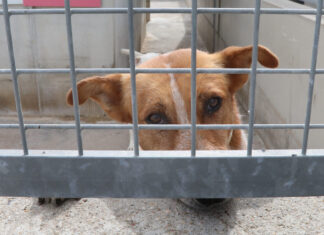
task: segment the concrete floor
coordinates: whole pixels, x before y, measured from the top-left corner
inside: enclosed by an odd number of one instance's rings
[[[59,208],[52,205],[37,206],[36,199],[24,198],[0,198],[0,228],[1,234],[234,234],[290,234],[294,235],[303,234],[324,234],[323,209],[324,199],[319,197],[311,198],[243,199],[236,199],[228,204],[207,213],[194,211],[171,199],[82,199],[77,202],[68,202]]]
[[[324,197],[290,198],[236,199],[209,212],[201,212],[190,209],[173,199],[82,199],[78,201],[69,201],[60,207],[50,204],[39,206],[36,199],[29,198],[0,197],[0,234],[241,234],[324,234]],[[190,28],[186,23],[188,19],[176,14],[171,15],[152,15],[148,27],[148,35],[144,43],[143,52],[165,52],[181,47],[190,47]],[[76,149],[76,138],[73,130],[34,130],[27,132],[30,148],[37,149]],[[84,144],[86,149],[126,149],[128,145],[128,131],[116,130],[88,130],[83,133]],[[0,149],[7,148],[20,148],[19,130],[0,130]],[[50,118],[26,118],[26,123],[61,123],[71,122],[71,120],[61,120]],[[1,117],[0,123],[15,123],[17,118]],[[263,148],[261,139],[255,136],[255,147]],[[177,6],[177,1],[163,1],[164,6]],[[203,50],[203,44],[198,41],[198,47]],[[96,143],[90,141],[96,138]],[[169,33],[164,35],[167,29]],[[152,6],[157,3],[153,1]]]

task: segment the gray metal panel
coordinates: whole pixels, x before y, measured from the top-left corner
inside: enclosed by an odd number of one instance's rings
[[[27,129],[77,128],[79,143],[79,153],[75,151],[40,151],[30,150],[27,158],[27,145],[24,143],[24,151],[0,150],[0,195],[7,196],[70,197],[230,197],[308,196],[324,195],[324,150],[307,150],[307,156],[300,156],[300,150],[252,151],[252,133],[254,128],[302,129],[306,126],[305,137],[309,128],[323,128],[323,124],[311,124],[306,120],[305,124],[254,124],[253,119],[255,82],[257,73],[276,74],[310,74],[312,83],[315,74],[324,74],[324,69],[316,69],[313,58],[312,69],[256,69],[259,20],[260,14],[317,14],[317,19],[324,13],[320,8],[313,10],[260,8],[260,0],[256,0],[256,8],[197,8],[194,0],[192,8],[165,9],[133,8],[131,0],[128,1],[128,8],[69,9],[69,0],[66,0],[66,9],[7,9],[6,4],[0,12],[6,21],[9,51],[11,56],[12,69],[0,69],[1,74],[12,73],[15,84],[20,73],[71,73],[75,100],[76,100],[75,73],[132,73],[132,92],[134,125],[106,124],[82,124],[81,129],[114,129],[118,128],[135,129],[135,152],[119,151],[85,151],[84,158],[75,158],[82,155],[80,123],[76,114],[76,125],[66,124],[24,124],[22,113],[18,110],[20,124],[1,124],[0,128],[20,128],[22,133]],[[134,62],[134,45],[130,39],[130,68],[103,69],[99,68],[74,68],[73,43],[71,25],[71,14],[99,14],[116,13],[129,14],[129,38],[134,39],[133,14],[148,13],[192,13],[192,58],[195,58],[196,24],[197,13],[220,13],[255,14],[254,44],[252,69],[207,69],[197,68],[193,59],[192,68],[160,69],[136,69]],[[192,125],[137,125],[135,73],[192,73],[192,97],[195,97],[195,73],[226,73],[231,74],[252,73],[251,114],[249,125],[195,125],[195,115],[192,116]],[[71,68],[27,69],[16,69],[10,31],[9,16],[22,14],[66,14]],[[138,129],[191,129],[193,134],[192,151],[141,151],[141,157],[135,158],[138,154],[137,135]],[[248,129],[249,126],[249,142],[248,155],[254,155],[248,159],[245,151],[195,151],[195,129]],[[319,35],[315,33],[313,56],[317,53],[317,39]],[[307,138],[304,138],[303,154],[307,149]],[[193,99],[191,110],[195,110],[195,99]],[[16,100],[19,100],[19,90],[16,89]],[[310,104],[307,117],[310,117]],[[311,82],[310,91],[314,88]],[[320,21],[317,20],[317,28]]]
[[[0,196],[61,197],[106,197],[159,198],[163,197],[174,198],[192,197],[197,198],[202,197],[206,198],[215,197],[263,197],[286,196],[315,196],[324,194],[324,157],[286,157],[248,158],[244,157],[222,158],[198,157],[174,158],[175,157],[153,158],[148,157],[142,158],[122,157],[117,152],[115,157],[106,158],[85,156],[81,158],[56,156],[50,157],[0,157]]]

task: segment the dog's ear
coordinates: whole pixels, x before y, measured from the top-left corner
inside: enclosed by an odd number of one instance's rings
[[[81,105],[89,98],[90,98],[97,102],[106,113],[113,119],[120,122],[124,122],[128,123],[131,122],[131,117],[127,110],[123,101],[123,89],[121,80],[122,76],[121,74],[115,74],[102,77],[97,76],[86,78],[78,82],[77,85],[79,104]],[[67,93],[66,99],[68,104],[73,106],[73,101],[72,88]]]
[[[239,47],[231,46],[216,54],[218,58],[217,59],[223,64],[225,68],[250,68],[252,61],[252,54],[253,46]],[[263,46],[259,45],[258,48],[258,60],[263,66],[271,68],[276,68],[279,63],[278,57],[267,48]],[[230,79],[230,91],[234,93],[239,89],[247,82],[249,74],[229,74],[228,76]]]

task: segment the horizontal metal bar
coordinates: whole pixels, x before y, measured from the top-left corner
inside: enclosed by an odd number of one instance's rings
[[[197,158],[219,158],[230,157],[235,158],[246,157],[246,150],[197,150]],[[256,158],[277,157],[305,157],[301,154],[300,149],[269,149],[267,150],[253,150],[254,155]],[[130,158],[134,156],[133,151],[128,151],[124,150],[120,151],[112,150],[84,150],[84,157],[95,158]],[[145,159],[152,158],[190,158],[191,156],[189,150],[169,151],[146,151],[146,149],[140,157]],[[75,150],[35,150],[31,149],[30,152],[30,158],[36,157],[53,158],[51,157],[63,158],[74,157],[78,155],[78,152]],[[0,152],[0,157],[19,157],[23,156],[22,150],[10,149],[2,149]],[[324,157],[324,149],[310,149],[307,156],[314,157]]]
[[[211,73],[234,74],[246,74],[250,73],[251,69],[241,68],[226,68],[228,69],[220,68],[197,68],[197,73]],[[260,74],[310,74],[310,69],[290,69],[286,68],[282,69],[273,69],[259,68],[255,71]],[[129,73],[129,68],[76,68],[76,73],[81,73],[79,74],[86,73]],[[190,73],[190,68],[151,68],[149,69],[136,69],[136,73]],[[69,73],[71,70],[63,68],[45,69],[36,68],[34,69],[17,69],[17,74],[25,74],[46,73]],[[12,70],[8,69],[0,69],[0,74],[10,74]],[[317,74],[324,74],[324,69],[318,69],[314,72]]]
[[[162,13],[175,14],[173,13],[180,14],[191,14],[192,12],[192,8],[134,8],[134,12],[137,13]]]
[[[156,125],[152,125],[140,124],[138,129],[145,130],[169,130],[190,129],[191,125],[189,124],[178,124]],[[248,124],[197,124],[197,129],[203,130],[207,130],[209,129],[213,130],[222,129],[220,130],[227,129],[248,129]],[[81,124],[80,126],[82,130],[85,129],[132,129],[133,125],[129,124]],[[76,124],[25,124],[24,127],[26,130],[31,129],[74,129]],[[304,129],[305,124],[255,124],[253,129]],[[19,128],[19,124],[0,124],[0,129],[15,129]],[[324,129],[324,124],[310,124],[310,129]]]
[[[71,9],[71,13],[74,14],[108,14],[106,13],[113,14],[124,14],[128,13],[128,9],[126,8],[78,8],[80,9],[73,8],[75,9]]]
[[[75,69],[76,73],[129,73],[129,68],[77,68]],[[19,74],[28,73],[26,74],[35,73],[69,73],[70,71],[70,69],[60,68],[56,68],[58,69],[19,69],[17,70],[18,74]],[[1,74],[1,69],[0,72]]]
[[[23,15],[40,14],[65,14],[65,9],[60,9],[62,8],[56,9],[58,8],[54,8],[48,9],[50,8],[46,8],[44,9],[9,9],[9,14],[12,15]],[[2,10],[1,12],[0,10],[0,14],[3,14]]]
[[[316,10],[314,9],[291,9],[265,8],[261,8],[260,11],[261,14],[291,14],[310,15],[316,15]],[[254,14],[254,8],[198,8],[198,13],[217,13],[246,14]],[[324,14],[324,10],[323,13],[321,14]]]
[[[250,68],[197,68],[197,73],[213,73],[232,74],[248,74],[252,71],[251,70]],[[256,72],[262,74],[308,74],[310,73],[310,69],[272,69],[260,68],[256,70]],[[137,74],[138,73],[190,73],[190,68],[167,68],[169,69],[161,68],[151,68],[149,69],[136,69]],[[324,73],[324,69],[319,69],[315,72],[319,74]]]
[[[129,73],[129,69],[127,68],[77,68],[75,69],[76,73]],[[34,69],[17,69],[17,73],[20,74],[28,74],[47,73],[56,73],[61,74],[70,73],[70,69],[62,68],[58,68],[44,69],[36,68]],[[0,74],[9,74],[10,72],[10,70],[6,69],[0,69]]]
[[[127,14],[128,8],[74,8],[70,10],[72,14]],[[57,8],[47,8],[43,9],[9,9],[9,15],[20,15],[43,14],[65,14],[65,9]],[[197,11],[198,14],[211,13],[220,13],[227,14],[225,13],[234,14],[254,14],[254,8],[198,8]],[[261,8],[260,13],[263,14],[285,14],[312,15],[316,15],[316,9],[289,9],[267,8]],[[193,13],[191,8],[134,8],[134,13],[159,13],[180,14],[182,13],[189,14]],[[0,10],[0,15],[4,13]],[[321,13],[324,14],[324,11]]]
[[[190,158],[190,151],[142,151],[140,158],[134,158],[131,151],[85,151],[82,158],[75,158],[76,151],[35,151],[31,150],[28,158],[21,157],[16,151],[2,151],[0,158],[0,196],[60,197],[92,197],[159,198],[164,197],[173,198],[247,197],[303,196],[315,196],[324,195],[324,150],[310,150],[307,157],[298,156],[301,150],[253,151],[253,158],[246,158],[246,151],[197,151],[196,158]]]
[[[74,8],[72,9],[71,10],[71,14],[108,14],[106,13],[113,14],[126,14],[127,12],[127,8]],[[43,9],[10,9],[9,12],[10,15],[23,15],[52,14],[65,14],[65,9],[63,8],[45,8]],[[0,11],[0,14],[2,14],[2,11]]]

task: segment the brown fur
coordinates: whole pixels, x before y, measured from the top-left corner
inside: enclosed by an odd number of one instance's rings
[[[240,124],[240,119],[234,93],[243,86],[248,79],[248,74],[225,75],[221,74],[197,74],[197,124]],[[103,108],[112,119],[124,123],[132,123],[130,74],[116,74],[99,77],[91,77],[78,82],[79,104],[83,104],[88,98],[93,99]],[[164,113],[168,120],[168,124],[176,124],[181,122],[177,116],[175,101],[173,99],[169,74],[137,74],[136,83],[138,106],[138,119],[140,124],[145,124],[148,116],[153,113]],[[252,46],[245,47],[229,47],[222,51],[210,54],[197,50],[197,68],[247,68],[251,66],[252,56]],[[183,138],[190,135],[190,131],[175,130],[171,131],[161,130],[140,130],[139,135],[140,145],[145,150],[158,150],[190,149],[190,138]],[[232,136],[230,130],[199,130],[197,134],[197,149],[240,149],[245,148],[241,130],[234,130]],[[154,58],[140,65],[139,68],[190,68],[191,62],[191,49],[181,49]],[[190,88],[190,74],[173,74],[184,102],[188,120],[190,121],[190,101],[191,97]],[[258,62],[267,67],[274,68],[278,66],[278,59],[269,49],[259,45]],[[222,105],[219,110],[211,115],[206,115],[204,111],[204,105],[207,99],[218,96],[222,98]],[[72,91],[67,92],[67,103],[73,106]]]

